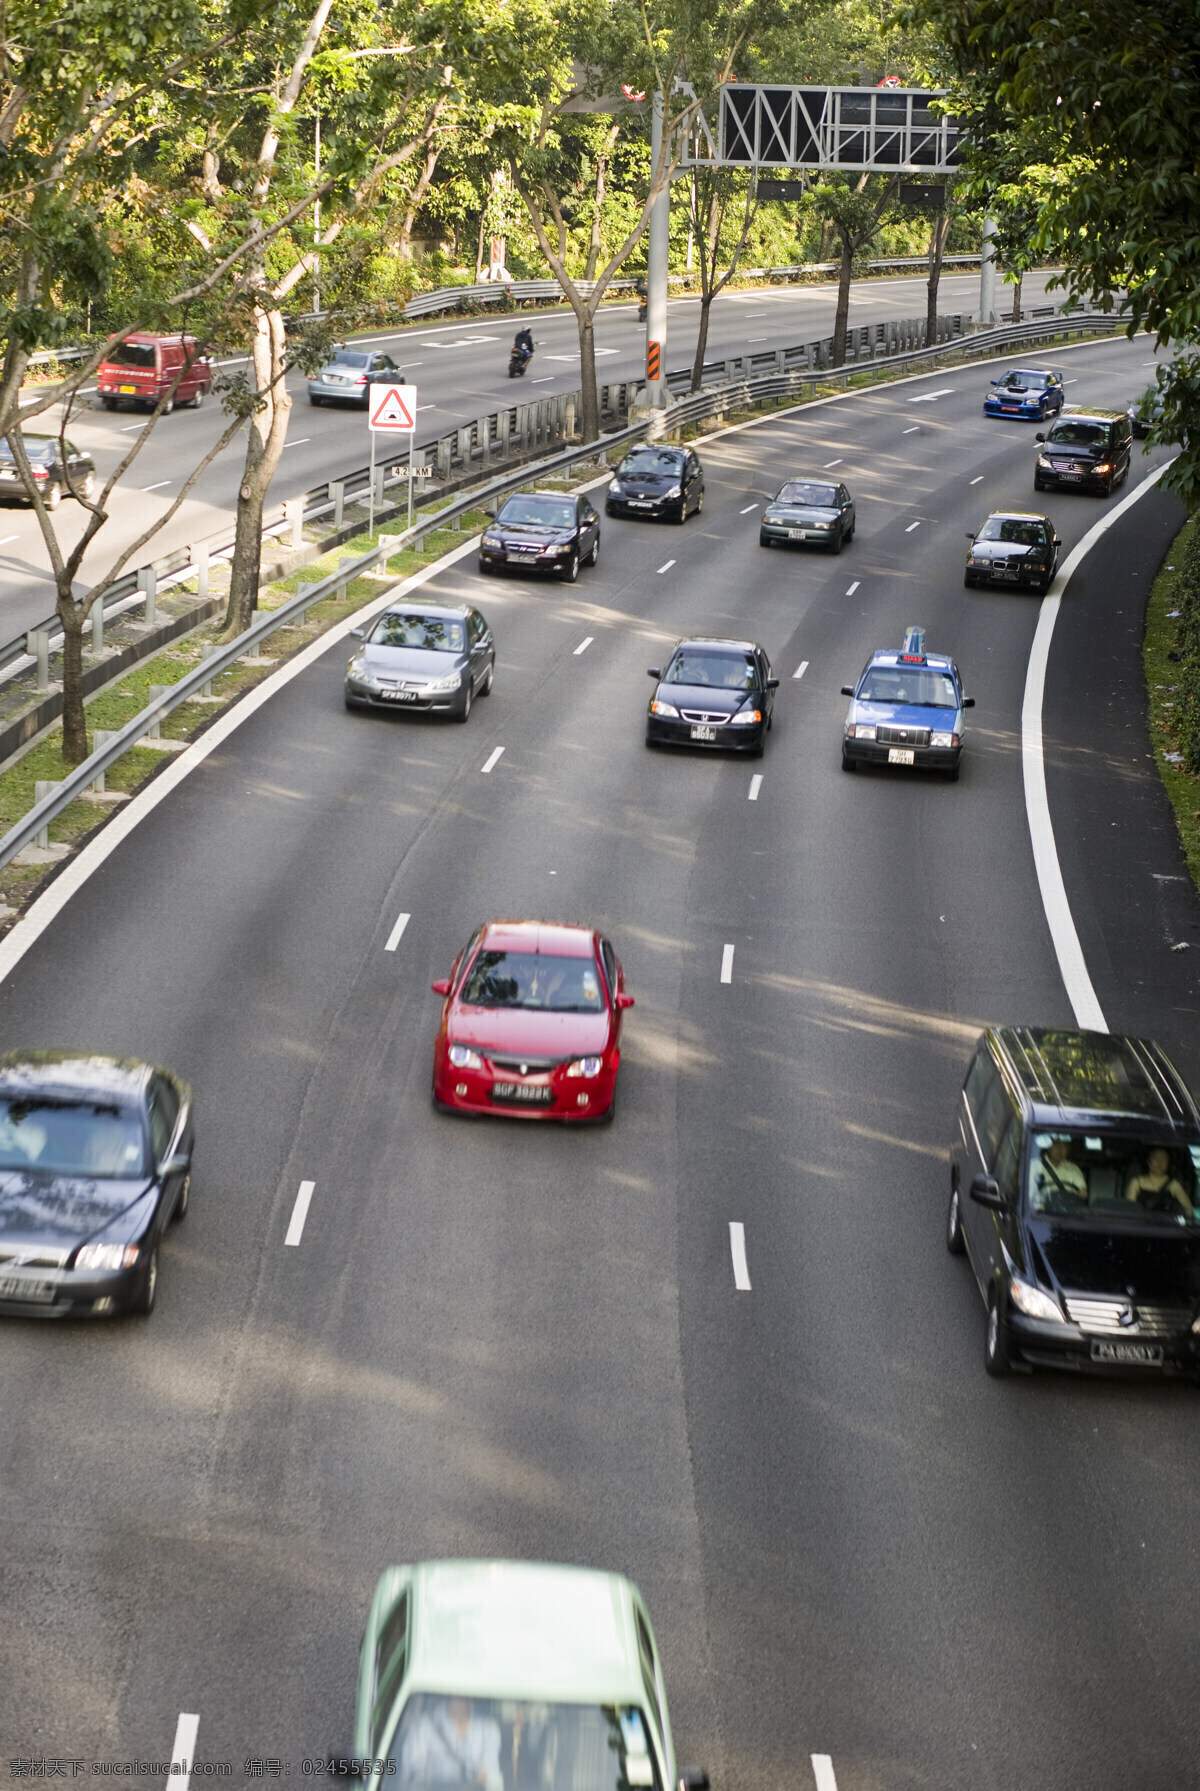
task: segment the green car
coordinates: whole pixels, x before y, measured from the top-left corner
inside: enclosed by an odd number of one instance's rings
[[[572,1567],[517,1562],[463,1560],[390,1567],[378,1581],[365,1632],[358,1679],[353,1758],[343,1767],[366,1781],[425,1791],[443,1787],[480,1787],[488,1791],[614,1791],[675,1791],[676,1785],[707,1786],[707,1776],[697,1770],[677,1775],[659,1656],[641,1593],[623,1576]]]

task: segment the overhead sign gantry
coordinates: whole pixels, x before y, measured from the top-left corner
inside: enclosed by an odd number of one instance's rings
[[[945,94],[931,90],[734,83],[720,87],[718,163],[725,166],[764,169],[814,169],[856,172],[951,174],[958,170],[966,131],[958,121],[934,109]]]

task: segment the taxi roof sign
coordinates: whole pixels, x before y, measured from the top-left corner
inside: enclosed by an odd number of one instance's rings
[[[907,655],[924,655],[925,630],[922,625],[910,624],[906,629],[901,652]]]

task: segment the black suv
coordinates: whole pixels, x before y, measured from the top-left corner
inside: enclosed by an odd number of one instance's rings
[[[1008,1028],[987,1030],[978,1045],[962,1090],[951,1148],[951,1189],[945,1243],[952,1254],[967,1253],[987,1309],[985,1365],[993,1376],[1038,1365],[1101,1373],[1133,1372],[1200,1377],[1200,1211],[1196,1206],[1200,1153],[1200,1112],[1175,1068],[1153,1042],[1093,1032]]]
[[[1046,434],[1039,432],[1035,438],[1041,445],[1035,469],[1034,488],[1039,491],[1051,488],[1081,488],[1107,495],[1128,476],[1132,445],[1132,427],[1127,412],[1070,407],[1064,411]]]

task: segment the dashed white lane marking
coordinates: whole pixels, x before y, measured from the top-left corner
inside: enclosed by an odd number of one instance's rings
[[[574,656],[581,656],[593,642],[595,637],[586,637],[574,650]]]
[[[809,661],[803,661],[793,675],[794,681],[802,678],[809,665]]]
[[[740,1222],[730,1222],[729,1226],[731,1251],[736,1289],[740,1291],[751,1291],[751,1286],[746,1257],[744,1224]]]
[[[912,532],[921,526],[920,520],[917,520],[906,527],[905,532]]]
[[[131,432],[145,428],[146,424],[145,420],[131,425],[122,427],[120,432]]]
[[[731,983],[735,947],[733,943],[724,943],[720,977],[721,984],[727,984]]]
[[[505,750],[503,746],[495,748],[481,768],[481,774],[490,774],[499,760]]]
[[[400,913],[385,944],[385,950],[390,953],[395,951],[411,918],[410,912]]]
[[[811,1759],[817,1791],[837,1791],[837,1785],[831,1756],[822,1754],[813,1754]]]
[[[165,480],[142,489],[143,492],[151,492],[163,488],[173,482],[172,480]]]
[[[854,594],[860,586],[860,581],[854,580],[848,588],[845,594],[848,597]]]
[[[743,508],[739,513],[743,515],[747,514],[761,506],[756,502]]]
[[[193,1765],[198,1728],[198,1713],[180,1713],[172,1750],[170,1784],[178,1791],[188,1791],[191,1770]]]
[[[15,534],[0,539],[0,546],[6,545],[19,539],[19,535]]]
[[[661,567],[657,569],[660,576],[674,566],[677,561],[673,558],[667,561]]]
[[[311,1198],[315,1188],[314,1181],[301,1181],[284,1242],[286,1247],[295,1247],[300,1244]]]
[[[540,376],[531,383],[546,383],[558,376]]]
[[[844,462],[842,458],[832,460],[828,463],[824,463],[824,470],[828,470]]]
[[[968,482],[972,485],[982,482],[984,476],[980,475]]]
[[[289,448],[299,445],[304,445],[310,442],[312,438],[298,438],[294,440],[290,440],[285,443],[285,447]]]
[[[909,433],[918,432],[920,427],[919,425],[913,425],[905,428],[901,433]]]
[[[759,337],[751,338],[747,339],[749,343],[763,342],[769,339],[767,336],[761,336]]]
[[[763,782],[763,777],[760,773],[752,776],[748,794],[748,800],[753,801],[757,801]]]
[[[922,402],[933,402],[946,395],[951,395],[955,388],[941,388],[934,392],[911,397],[907,401],[911,403]]]
[[[418,412],[423,412],[433,409],[440,408],[433,402],[417,406]]]

